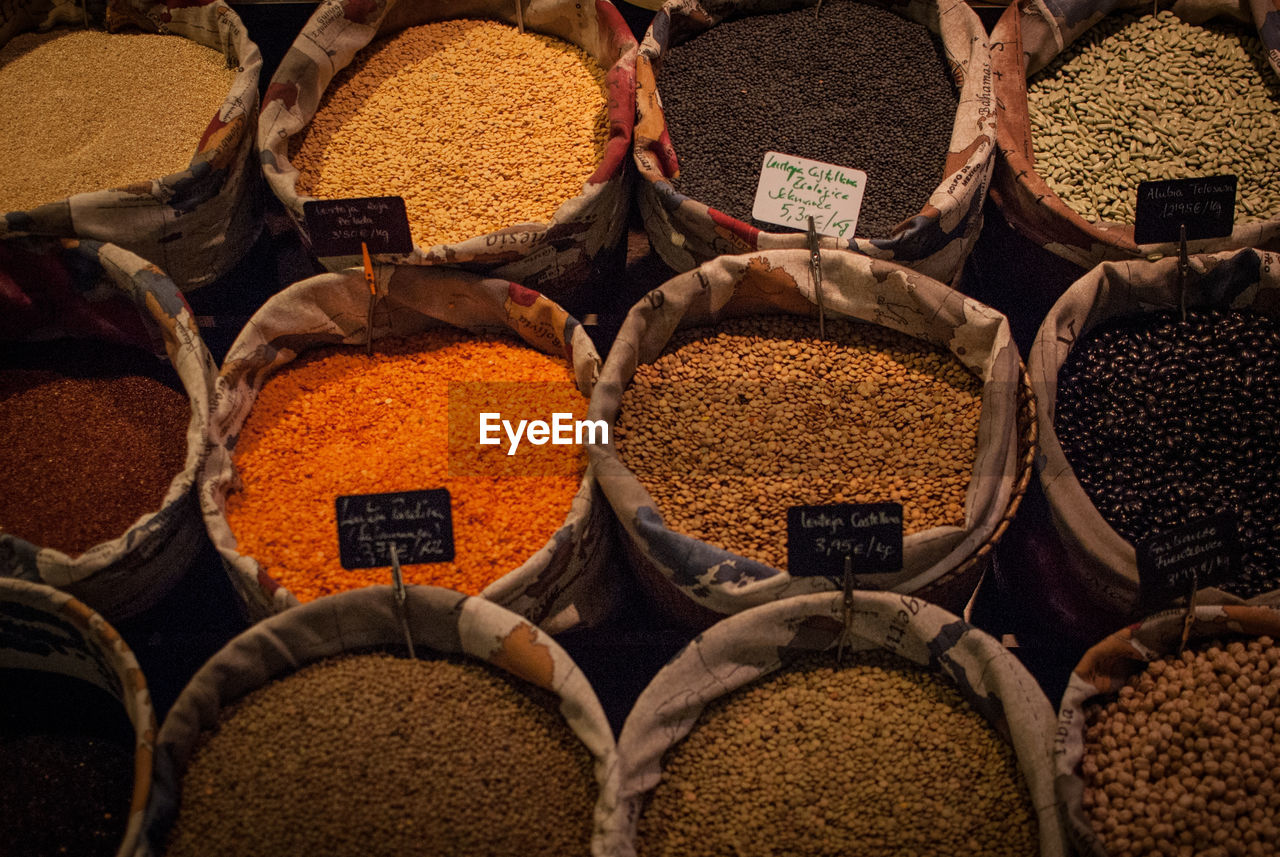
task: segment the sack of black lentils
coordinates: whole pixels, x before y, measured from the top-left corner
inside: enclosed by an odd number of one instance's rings
[[[88,240],[14,237],[0,243],[0,286],[18,310],[14,315],[29,325],[25,332],[0,324],[0,469],[7,485],[0,495],[0,573],[66,589],[114,622],[146,610],[166,595],[185,573],[205,538],[195,486],[206,445],[209,404],[216,369],[183,296],[159,269],[119,247]]]
[[[1103,263],[1070,286],[1042,323],[1028,360],[1039,425],[1038,472],[1054,525],[1058,580],[1040,581],[1070,628],[1078,617],[1113,625],[1136,620],[1149,611],[1141,605],[1136,543],[1223,514],[1235,521],[1241,553],[1239,574],[1217,583],[1217,588],[1244,600],[1280,589],[1280,477],[1274,464],[1280,457],[1275,421],[1280,390],[1280,256],[1250,249],[1192,256],[1183,294],[1178,287],[1178,259]]]
[[[1079,853],[1088,857],[1141,857],[1157,853],[1190,853],[1215,857],[1238,854],[1259,857],[1273,853],[1280,834],[1276,816],[1277,770],[1273,732],[1280,693],[1280,610],[1262,606],[1206,605],[1197,607],[1188,629],[1186,610],[1165,611],[1115,632],[1089,649],[1073,672],[1061,703],[1055,749],[1055,785],[1066,829]]]
[[[184,291],[206,286],[231,270],[253,244],[261,228],[261,172],[254,155],[261,56],[238,16],[224,0],[180,4],[142,0],[119,0],[87,5],[61,0],[16,0],[0,8],[0,113],[7,117],[0,145],[7,172],[0,199],[0,234],[78,237],[114,243],[159,266]]]
[[[0,579],[0,745],[3,749],[4,773],[0,786],[5,811],[0,816],[0,836],[7,853],[17,855],[73,854],[85,857],[125,857],[135,851],[150,790],[156,724],[147,685],[135,657],[117,632],[97,613],[64,592],[45,585],[12,579]]]
[[[1011,3],[991,33],[1001,156],[991,193],[1012,226],[1035,242],[1086,269],[1104,260],[1177,254],[1177,242],[1138,245],[1133,238],[1138,182],[1229,175],[1238,177],[1234,229],[1230,236],[1189,241],[1193,253],[1247,247],[1280,250],[1280,156],[1274,144],[1280,129],[1280,30],[1265,23],[1275,6],[1266,0],[1179,3],[1155,14],[1144,0],[1087,0],[1067,6]]]
[[[611,349],[591,401],[590,420],[607,420],[613,434],[590,448],[600,486],[624,528],[624,545],[643,586],[674,619],[700,628],[727,614],[789,595],[828,590],[840,584],[831,576],[788,573],[787,522],[789,507],[849,503],[901,503],[904,538],[901,571],[859,577],[863,587],[915,593],[960,612],[972,594],[986,554],[1016,508],[1031,471],[1033,411],[1021,386],[1020,363],[1005,316],[905,267],[844,251],[821,251],[826,340],[821,340],[807,251],[785,250],[719,258],[654,289],[630,311]]]
[[[313,199],[401,196],[405,201],[415,250],[406,256],[379,256],[380,260],[424,265],[447,264],[515,280],[563,301],[579,293],[594,268],[623,237],[629,204],[630,175],[626,168],[634,119],[635,40],[620,14],[610,3],[585,4],[559,0],[448,0],[392,0],[362,5],[324,0],[284,58],[264,98],[259,144],[267,182],[307,237],[303,203]],[[351,262],[336,258],[324,260],[335,268]]]
[[[555,641],[528,621],[486,600],[435,587],[411,586],[400,612],[391,586],[377,586],[320,599],[261,622],[231,641],[192,678],[164,721],[156,747],[155,779],[138,857],[167,854],[421,853],[425,841],[434,855],[588,855],[591,838],[615,800],[617,771],[614,738],[600,703],[584,674]]]
[[[857,591],[847,612],[839,592],[805,595],[758,607],[721,621],[692,642],[656,675],[637,700],[618,738],[618,802],[595,846],[604,857],[749,854],[768,842],[770,854],[897,854],[1066,855],[1066,843],[1055,805],[1052,775],[1053,709],[1032,676],[1006,648],[955,615],[911,596]]]
[[[655,251],[674,269],[684,272],[720,254],[806,246],[806,204],[826,247],[847,249],[900,263],[948,284],[957,279],[981,227],[982,207],[994,166],[995,130],[990,57],[984,25],[970,7],[959,0],[825,1],[815,10],[816,0],[671,0],[658,12],[643,41],[637,61],[637,118],[634,153],[641,177],[638,201]],[[836,238],[829,225],[833,205],[795,182],[792,211],[797,218],[791,229],[751,218],[765,153],[771,151],[864,171],[867,175],[860,215],[849,233]]]

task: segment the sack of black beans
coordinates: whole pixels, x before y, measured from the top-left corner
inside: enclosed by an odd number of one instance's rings
[[[1107,627],[1134,620],[1151,610],[1146,596],[1159,597],[1160,584],[1144,595],[1140,584],[1138,546],[1148,540],[1228,516],[1233,532],[1221,545],[1238,542],[1238,566],[1228,546],[1210,555],[1234,563],[1231,573],[1199,582],[1246,600],[1280,588],[1280,475],[1273,464],[1280,459],[1280,441],[1275,426],[1280,387],[1280,256],[1250,249],[1192,256],[1184,278],[1176,258],[1101,264],[1071,285],[1041,325],[1028,360],[1039,425],[1038,472],[1054,527],[1041,536],[1052,541],[1052,570],[1005,569],[1014,586],[1041,593],[1069,628]]]
[[[1183,2],[1153,14],[1151,4],[1136,0],[1087,0],[1065,7],[1011,3],[991,33],[1000,157],[991,194],[1015,229],[1048,250],[1087,269],[1104,260],[1177,254],[1177,240],[1136,244],[1134,231],[1139,182],[1230,175],[1237,176],[1233,230],[1228,236],[1190,240],[1192,253],[1248,247],[1280,250],[1280,186],[1274,181],[1280,162],[1274,142],[1280,132],[1280,30],[1265,22],[1275,9],[1268,0]]]
[[[839,592],[799,596],[749,610],[721,621],[693,641],[656,675],[637,700],[618,738],[619,777],[616,807],[595,844],[596,853],[610,857],[680,854],[689,857],[752,852],[749,843],[768,842],[776,852],[792,855],[851,853],[863,855],[900,854],[1065,855],[1068,849],[1055,806],[1052,775],[1053,707],[1019,660],[994,639],[937,606],[903,594],[854,592],[849,606]]]
[[[0,436],[0,471],[6,474],[6,489],[0,493],[0,573],[66,589],[114,622],[126,619],[155,605],[181,579],[206,538],[194,485],[206,448],[209,401],[217,369],[182,295],[159,269],[117,246],[86,240],[12,237],[0,244],[0,283],[16,290],[17,319],[30,324],[25,332],[0,324]]]
[[[333,853],[333,842],[351,843],[340,853],[419,853],[425,841],[440,855],[587,855],[593,831],[611,810],[617,790],[614,734],[585,675],[553,639],[528,621],[488,601],[435,587],[410,586],[400,607],[391,586],[376,586],[316,600],[259,623],[231,641],[194,676],[170,711],[157,740],[154,784],[138,855]]]
[[[821,251],[823,324],[821,328],[807,251],[785,250],[719,258],[663,284],[631,309],[613,345],[592,398],[589,419],[608,421],[613,436],[589,447],[600,485],[624,528],[624,545],[645,589],[677,620],[697,627],[764,601],[839,587],[840,572],[807,568],[788,573],[788,509],[833,504],[900,503],[902,508],[902,568],[860,577],[863,587],[915,593],[960,612],[973,593],[981,562],[1019,501],[1030,471],[1032,411],[1020,393],[1020,364],[1005,316],[907,268],[845,251]]]
[[[17,0],[0,8],[0,108],[8,128],[0,138],[7,173],[0,202],[0,235],[37,235],[84,238],[114,243],[156,264],[185,291],[206,286],[230,271],[252,246],[261,228],[262,175],[254,153],[262,56],[238,16],[224,0],[180,4],[139,0],[120,0],[86,5],[62,0]],[[81,26],[107,27],[106,32]]]
[[[345,0],[324,0],[279,66],[264,98],[259,143],[267,182],[310,243],[304,204],[315,199],[403,196],[414,248],[410,254],[374,254],[381,261],[426,265],[446,264],[519,281],[563,302],[575,296],[623,238],[629,206],[630,174],[626,167],[634,118],[635,38],[612,4],[587,4],[558,0],[526,0],[519,5],[501,0],[393,0],[355,7]],[[351,263],[350,257],[321,257],[332,271]]]
[[[825,198],[809,200],[823,247],[849,249],[880,259],[893,260],[949,284],[957,279],[981,228],[983,204],[994,166],[995,130],[990,57],[984,25],[970,7],[959,0],[917,0],[870,3],[826,0],[814,13],[816,0],[780,4],[771,0],[671,0],[658,12],[643,41],[637,61],[637,108],[634,153],[641,177],[639,200],[647,232],[657,252],[671,267],[684,272],[718,255],[806,246],[805,188],[797,178],[793,229],[751,218],[765,153],[772,151],[866,172],[861,212],[850,234],[838,237],[828,228],[833,206]]]
[[[8,855],[76,854],[85,857],[126,857],[135,851],[149,794],[156,723],[146,681],[134,656],[119,634],[97,613],[64,592],[45,585],[12,579],[0,579],[0,745],[3,749],[4,775],[0,782],[4,811],[0,816],[0,838]]]

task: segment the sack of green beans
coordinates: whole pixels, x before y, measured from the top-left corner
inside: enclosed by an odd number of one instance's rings
[[[629,205],[628,155],[634,118],[635,40],[617,10],[609,3],[584,4],[560,0],[447,0],[392,0],[364,5],[324,0],[284,58],[264,98],[259,143],[266,179],[306,237],[304,202],[314,199],[402,196],[405,202],[415,249],[406,256],[380,256],[381,260],[424,265],[447,264],[515,280],[563,301],[580,292],[593,270],[622,239]],[[350,260],[326,258],[335,270]]]
[[[655,251],[674,269],[685,272],[718,255],[806,246],[804,187],[792,208],[798,219],[792,229],[752,219],[753,203],[766,152],[773,151],[867,172],[866,188],[857,222],[848,235],[822,237],[823,247],[844,248],[899,263],[949,284],[957,279],[981,227],[983,203],[994,165],[995,131],[990,58],[984,26],[970,7],[959,0],[901,0],[871,3],[852,0],[803,0],[782,4],[768,0],[671,0],[658,12],[643,41],[637,61],[637,117],[634,153],[641,177],[639,203]],[[820,233],[832,204],[824,199],[809,202]]]
[[[42,584],[0,578],[0,754],[4,764],[0,787],[0,838],[8,855],[76,854],[85,857],[131,857],[137,843],[149,794],[156,723],[147,684],[135,657],[118,633],[96,612],[64,592]]]
[[[154,784],[137,857],[219,854],[422,854],[425,842],[431,854],[512,857],[587,855],[593,831],[611,809],[616,795],[616,754],[613,734],[592,686],[565,651],[548,634],[490,601],[435,587],[410,586],[400,610],[391,586],[377,586],[320,599],[261,622],[227,643],[190,681],[163,723],[157,744]]]
[[[1280,835],[1276,812],[1278,788],[1274,724],[1280,712],[1280,611],[1264,606],[1204,605],[1196,607],[1189,628],[1185,609],[1162,612],[1116,632],[1094,645],[1074,669],[1060,706],[1055,749],[1055,786],[1065,826],[1079,854],[1089,857],[1136,857],[1159,853],[1185,853],[1215,857],[1240,854],[1255,857],[1273,854]]]
[[[1280,250],[1280,153],[1274,144],[1280,129],[1280,29],[1266,21],[1276,13],[1269,0],[1181,2],[1155,14],[1144,0],[1080,0],[1064,4],[1010,4],[991,34],[1001,156],[991,193],[1012,226],[1035,242],[1086,269],[1103,260],[1177,254],[1177,242],[1136,245],[1133,235],[1139,182],[1232,174],[1238,177],[1234,230],[1229,236],[1190,241],[1192,253],[1247,247]]]
[[[901,594],[855,592],[848,611],[839,592],[803,595],[755,608],[718,622],[664,666],[639,696],[618,738],[618,800],[594,846],[602,857],[749,854],[769,852],[791,855],[862,854],[1066,855],[1066,842],[1056,810],[1052,780],[1053,710],[1042,690],[1016,657],[991,637],[935,605]]]
[[[1052,540],[1053,568],[1033,576],[1030,568],[1017,577],[1061,613],[1064,627],[1113,626],[1142,617],[1136,544],[1225,513],[1235,521],[1242,556],[1238,575],[1218,581],[1217,588],[1246,600],[1280,588],[1280,481],[1274,462],[1280,459],[1280,438],[1275,423],[1280,394],[1280,256],[1250,249],[1191,256],[1183,294],[1179,289],[1178,259],[1102,263],[1069,287],[1044,319],[1028,359],[1039,424],[1038,471],[1054,526],[1041,537]]]
[[[65,0],[14,0],[0,9],[0,109],[6,129],[0,136],[0,156],[7,166],[0,192],[0,234],[89,238],[114,243],[156,264],[185,291],[208,285],[230,271],[252,246],[261,228],[261,173],[254,155],[261,56],[238,16],[224,0],[181,3],[128,0],[86,5]]]
[[[11,237],[0,243],[0,300],[13,306],[15,325],[0,325],[0,460],[6,484],[0,495],[0,573],[64,588],[115,622],[152,607],[180,580],[205,539],[195,485],[206,447],[209,400],[217,370],[181,293],[159,269],[117,246],[87,240]]]
[[[1030,476],[1034,420],[1005,316],[905,267],[845,251],[821,251],[826,340],[821,340],[807,251],[784,250],[719,258],[669,281],[634,305],[616,338],[592,398],[589,418],[611,424],[610,442],[589,447],[601,486],[625,530],[624,544],[645,589],[679,622],[703,627],[721,616],[785,596],[831,589],[840,583],[832,577],[793,575],[787,571],[787,508],[838,503],[901,503],[904,538],[901,571],[867,576],[863,587],[917,593],[960,613],[972,594],[985,556],[1007,524]]]

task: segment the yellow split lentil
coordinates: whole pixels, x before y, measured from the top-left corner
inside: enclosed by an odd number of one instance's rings
[[[451,417],[499,406],[504,419],[548,419],[553,412],[571,413],[575,420],[585,419],[586,401],[577,389],[568,363],[507,338],[485,337],[450,328],[436,328],[408,337],[378,341],[372,358],[357,347],[327,347],[308,352],[268,379],[255,401],[233,453],[242,487],[228,495],[226,514],[240,552],[256,559],[266,572],[303,601],[370,584],[390,582],[387,568],[344,570],[339,562],[335,500],[340,495],[445,488],[450,491],[456,552],[454,562],[405,565],[405,582],[445,586],[471,595],[528,560],[564,524],[586,463],[581,446],[544,446],[507,457],[505,446],[480,447],[477,423],[451,426]],[[498,396],[506,405],[492,405],[479,392],[521,388],[521,396]]]
[[[323,198],[403,195],[416,245],[423,247],[455,242],[519,223],[548,221],[560,205],[578,194],[603,157],[608,135],[605,69],[585,51],[565,41],[491,21],[457,19],[411,27],[371,45],[332,81],[316,114],[303,135],[294,140],[289,157],[300,172],[298,193]]]

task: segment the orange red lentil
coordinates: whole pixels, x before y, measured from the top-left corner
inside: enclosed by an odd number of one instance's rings
[[[269,379],[257,397],[233,453],[242,486],[227,497],[227,517],[241,553],[255,558],[269,575],[303,601],[349,589],[390,581],[386,568],[346,570],[339,563],[334,499],[339,495],[445,488],[451,492],[455,561],[403,566],[405,582],[443,586],[472,595],[530,558],[565,521],[585,467],[585,457],[578,446],[538,447],[539,463],[505,454],[506,446],[478,446],[478,425],[460,425],[459,415],[502,406],[503,419],[547,419],[558,410],[585,419],[586,399],[578,392],[567,360],[543,354],[513,339],[476,336],[465,331],[443,328],[376,343],[373,356],[356,347],[327,347],[308,352]],[[520,386],[520,396],[501,396],[498,406],[481,394]],[[558,466],[549,463],[548,456],[560,456]]]

